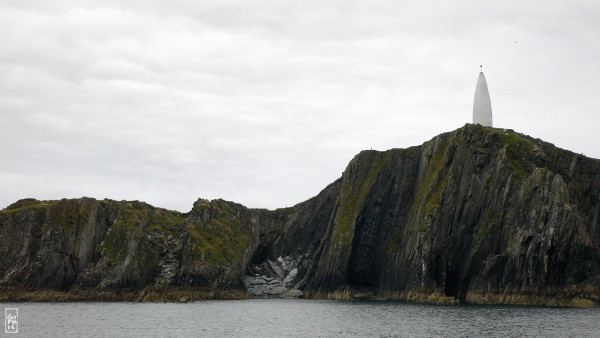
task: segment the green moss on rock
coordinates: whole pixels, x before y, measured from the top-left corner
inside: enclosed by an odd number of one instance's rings
[[[243,259],[243,252],[249,243],[251,236],[250,228],[242,226],[242,222],[236,211],[227,203],[223,201],[216,201],[212,203],[204,203],[196,204],[197,212],[201,212],[208,217],[208,222],[194,223],[188,226],[187,230],[191,239],[190,244],[192,247],[196,259],[210,265],[216,265],[227,262],[233,262],[241,264]]]
[[[177,227],[184,223],[185,215],[179,212],[162,209],[156,209],[152,211],[147,227],[148,232],[158,231],[166,235],[173,233]]]
[[[334,221],[333,237],[335,243],[340,243],[343,249],[348,248],[351,243],[356,219],[365,202],[365,200],[379,174],[389,159],[391,152],[385,152],[370,151],[362,153],[352,161],[343,175],[343,179],[341,188],[338,212]],[[366,171],[353,173],[351,167],[357,164],[359,161],[361,166],[366,167]],[[349,177],[354,174],[358,177]]]
[[[503,130],[490,128],[491,132],[497,135],[502,143],[506,148],[509,165],[516,171],[519,177],[524,178],[528,176],[528,173],[532,170],[528,166],[528,162],[526,159],[533,155],[534,144],[529,140],[527,138],[511,129]]]
[[[10,205],[5,209],[0,211],[0,213],[15,213],[27,210],[47,208],[54,205],[58,204],[59,201],[41,201],[31,198],[23,199],[16,202]]]
[[[136,226],[140,225],[142,218],[142,214],[144,210],[143,204],[136,202],[127,202],[123,207],[119,215],[107,234],[104,240],[101,244],[101,248],[105,250],[113,263],[122,262],[127,255],[128,246],[127,244],[130,235]]]

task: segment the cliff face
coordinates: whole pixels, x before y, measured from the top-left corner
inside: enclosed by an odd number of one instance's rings
[[[510,131],[468,125],[463,128],[437,137],[419,147],[381,152],[363,151],[351,161],[342,178],[341,188],[330,225],[330,234],[320,248],[321,254],[316,259],[306,291],[318,297],[351,298],[359,291],[368,290],[378,297],[441,302],[467,301],[476,302],[555,303],[578,297],[598,304],[600,280],[600,240],[599,231],[600,161],[584,157]]]
[[[467,124],[458,130],[438,136],[420,146],[386,151],[363,151],[352,160],[340,179],[328,186],[317,196],[293,207],[274,211],[251,209],[231,202],[198,200],[187,214],[155,208],[146,203],[87,199],[48,201],[22,200],[0,212],[0,279],[6,295],[19,290],[46,289],[73,290],[146,290],[135,299],[148,299],[148,289],[159,290],[189,288],[244,290],[244,274],[253,284],[265,277],[268,284],[275,282],[261,274],[266,273],[308,297],[345,299],[360,298],[394,299],[439,302],[529,303],[538,304],[600,305],[600,161],[557,148],[550,144],[514,132]]]

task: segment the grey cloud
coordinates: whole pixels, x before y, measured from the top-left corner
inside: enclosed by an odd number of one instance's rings
[[[5,1],[0,16],[1,55],[0,108],[0,208],[26,196],[47,199],[88,195],[99,198],[138,199],[160,206],[187,211],[196,198],[226,198],[254,207],[283,207],[309,198],[340,175],[349,160],[360,150],[411,146],[469,122],[478,65],[483,63],[490,88],[495,125],[524,132],[589,156],[600,157],[597,110],[600,66],[594,61],[600,50],[595,37],[600,6],[593,2],[489,2],[317,1],[126,1]]]

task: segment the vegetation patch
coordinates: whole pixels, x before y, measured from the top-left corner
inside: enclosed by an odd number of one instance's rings
[[[184,215],[176,211],[172,211],[163,209],[156,209],[152,211],[147,227],[149,232],[156,231],[161,232],[166,235],[173,233],[175,229],[183,223],[185,219]]]
[[[400,248],[400,246],[402,231],[401,232],[402,227],[399,227],[393,234],[390,240],[390,242],[389,247],[391,251],[398,251]]]
[[[43,210],[57,205],[59,201],[41,201],[33,199],[23,199],[25,200],[20,200],[12,204],[5,209],[4,210],[0,210],[0,214],[10,215],[11,214],[15,214],[29,210]]]
[[[501,142],[507,146],[507,158],[511,167],[516,171],[520,178],[524,178],[528,176],[528,169],[525,163],[524,158],[528,157],[533,155],[534,146],[531,142],[521,135],[510,129],[506,131],[495,131],[500,138]]]
[[[200,208],[209,213],[210,217],[208,223],[195,223],[188,227],[188,233],[191,239],[190,243],[193,247],[193,251],[196,259],[203,261],[211,265],[215,265],[230,262],[242,264],[243,260],[243,253],[250,241],[251,237],[251,231],[249,227],[244,227],[240,218],[235,210],[227,202],[217,201],[212,203],[208,203]]]
[[[90,205],[82,212],[80,212],[82,204],[82,200],[62,200],[49,208],[49,218],[52,223],[62,231],[74,234],[79,223],[86,220],[90,210]]]
[[[430,160],[427,166],[425,175],[420,184],[413,203],[411,207],[412,211],[416,211],[414,209],[421,205],[424,200],[426,202],[423,211],[425,215],[432,214],[435,208],[440,202],[441,192],[447,183],[450,175],[446,175],[440,180],[436,181],[443,170],[443,159],[451,143],[447,142]]]
[[[373,151],[364,153],[365,159],[357,158],[356,161],[366,162],[367,171],[359,177],[350,178],[350,168],[345,171],[340,193],[340,205],[334,222],[333,237],[335,242],[340,242],[343,249],[350,247],[356,219],[366,198],[379,174],[387,162],[390,156],[390,152],[377,152]]]
[[[140,224],[142,219],[142,215],[144,211],[144,204],[137,202],[127,202],[123,207],[117,219],[110,229],[100,246],[108,253],[113,263],[122,262],[125,258],[127,254],[127,243],[129,236],[136,226]]]
[[[500,212],[496,212],[493,216],[490,217],[488,211],[486,211],[484,216],[483,218],[483,222],[479,229],[480,234],[484,237],[486,236],[491,226],[496,223],[500,220]]]
[[[485,184],[485,189],[488,190],[494,187],[494,182],[491,176],[491,175],[487,177]]]
[[[439,206],[441,202],[441,192],[446,185],[450,177],[449,173],[440,178],[443,171],[443,161],[451,142],[447,142],[430,160],[427,166],[426,173],[420,184],[411,208],[411,214],[415,215],[419,220],[419,232],[426,232],[426,226],[423,222],[424,217],[432,215]],[[416,215],[417,209],[419,205],[423,205],[421,215]]]
[[[446,173],[440,180],[439,177],[443,170],[444,160],[446,154],[451,144],[451,141],[446,141],[442,148],[433,155],[429,161],[423,178],[419,185],[410,209],[410,213],[418,223],[416,228],[416,232],[423,233],[427,232],[427,225],[424,221],[426,216],[432,216],[441,203],[441,194],[451,177],[450,173]],[[391,238],[389,246],[391,250],[396,251],[399,247],[400,240],[404,230],[408,231],[407,235],[411,235],[415,233],[415,229],[406,229],[399,227],[394,233]],[[418,216],[419,206],[423,205],[422,213]]]
[[[429,196],[426,201],[424,208],[424,215],[432,215],[437,208],[441,202],[441,193],[444,187],[446,187],[448,181],[451,175],[447,174],[442,179],[437,185],[433,192]]]

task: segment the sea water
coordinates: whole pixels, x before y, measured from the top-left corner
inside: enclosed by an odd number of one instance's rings
[[[251,299],[235,301],[202,301],[186,303],[105,303],[95,302],[61,303],[0,303],[3,316],[6,308],[18,308],[18,333],[14,336],[71,337],[138,337],[169,336],[192,337],[196,336],[217,337],[223,336],[242,337],[321,337],[334,336],[385,337],[389,336],[412,337],[504,337],[508,336],[555,337],[600,337],[600,309],[532,307],[516,306],[480,306],[474,305],[442,306],[394,302],[348,302],[293,299]],[[3,327],[0,336],[8,336]]]

